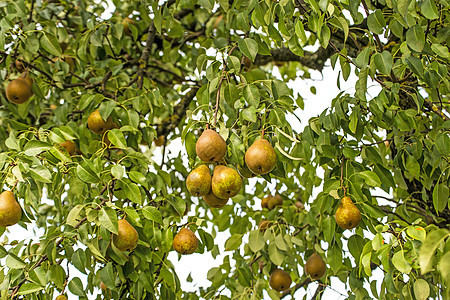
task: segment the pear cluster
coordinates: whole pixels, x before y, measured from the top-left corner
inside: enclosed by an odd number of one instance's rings
[[[7,85],[6,90],[6,96],[9,101],[16,104],[22,104],[26,102],[30,99],[33,94],[32,87],[33,79],[26,74],[26,76],[19,77],[13,80]]]

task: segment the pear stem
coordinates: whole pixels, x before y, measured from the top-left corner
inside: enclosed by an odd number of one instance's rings
[[[261,131],[261,140],[264,136],[265,132],[264,127]]]
[[[343,190],[344,198],[346,195],[346,187],[344,186],[343,177],[344,171],[345,157],[342,158],[341,167],[341,174],[340,178],[341,186]]]

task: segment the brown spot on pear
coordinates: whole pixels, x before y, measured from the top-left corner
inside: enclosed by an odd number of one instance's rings
[[[313,279],[318,279],[322,277],[325,273],[326,269],[326,265],[321,256],[316,253],[313,253],[309,258],[305,264],[305,270],[306,274],[310,276]]]
[[[94,134],[98,134],[100,135],[104,134],[104,132],[112,128],[114,122],[113,122],[111,117],[108,117],[106,121],[102,119],[102,118],[98,109],[97,109],[89,115],[87,122],[88,127]]]
[[[6,96],[9,101],[16,104],[20,104],[24,103],[29,100],[29,99],[33,94],[32,90],[30,85],[26,79],[22,77],[13,80],[7,85],[6,90]]]
[[[352,201],[350,197],[346,196],[342,198],[335,215],[336,222],[341,228],[346,229],[351,229],[357,227],[361,220],[361,214],[359,210],[356,206]]]
[[[211,188],[211,177],[209,168],[205,165],[202,165],[191,171],[186,180],[186,186],[189,191],[192,195],[197,197],[206,195],[210,192]]]
[[[228,197],[227,199],[223,199],[219,198],[216,196],[214,194],[211,190],[207,195],[203,196],[204,201],[211,207],[216,208],[220,208],[224,206],[225,206],[228,201]]]
[[[270,275],[269,282],[270,287],[275,290],[280,292],[281,291],[287,290],[290,286],[292,282],[292,280],[289,273],[283,270],[277,268],[272,271]]]
[[[131,225],[124,219],[118,220],[118,234],[113,234],[113,242],[116,247],[117,248],[122,251],[130,251],[134,249],[137,245],[139,237],[138,233],[135,228]]]
[[[5,227],[13,225],[19,222],[22,216],[22,211],[20,206],[16,200],[13,192],[9,191],[5,191],[0,194],[0,227]]]
[[[210,129],[206,129],[199,138],[196,143],[196,151],[197,155],[202,161],[209,162],[219,162],[223,160],[226,154],[227,146],[225,141],[218,133]]]
[[[283,204],[283,200],[281,196],[282,195],[277,194],[274,196],[269,198],[268,203],[268,209],[271,210],[276,207],[284,205]]]
[[[242,180],[240,176],[237,171],[229,167],[218,165],[214,169],[212,180],[212,192],[219,198],[223,199],[227,199],[235,196],[240,191],[242,184]]]
[[[194,233],[189,229],[187,228],[182,228],[175,236],[173,240],[173,247],[175,251],[181,254],[191,254],[195,252],[197,250],[198,246],[198,240]]]
[[[245,154],[245,162],[252,173],[261,175],[266,174],[270,172],[275,168],[277,161],[277,157],[275,151],[268,141],[264,139],[258,139],[248,148]]]

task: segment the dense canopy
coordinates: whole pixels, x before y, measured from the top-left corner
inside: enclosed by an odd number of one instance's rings
[[[58,294],[75,295],[83,299],[232,299],[290,298],[298,291],[317,286],[306,297],[320,298],[326,289],[333,289],[332,279],[342,281],[350,299],[442,299],[449,297],[450,267],[450,116],[450,25],[449,0],[182,0],[152,1],[0,0],[0,163],[2,191],[0,205],[1,259],[0,285],[1,299],[54,299]],[[311,79],[311,74],[331,67],[339,73],[337,82],[321,79],[338,88],[354,74],[354,87],[323,101],[331,104],[317,117],[299,120],[303,127],[293,127],[298,111],[315,104],[304,101],[305,91],[294,89],[295,85]],[[173,263],[166,257],[175,249],[183,255],[193,252],[225,257],[207,273],[210,284],[195,291],[183,291]],[[19,226],[36,232],[35,241],[23,240],[14,231]],[[206,129],[220,134],[197,148],[197,140]],[[200,170],[186,187],[186,177],[203,164]],[[228,236],[225,242],[216,238],[218,233]],[[381,270],[382,278],[371,276]],[[75,267],[80,273],[68,272]]]

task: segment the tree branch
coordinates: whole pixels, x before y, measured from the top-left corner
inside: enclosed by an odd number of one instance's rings
[[[312,281],[310,277],[307,277],[304,281],[297,284],[293,287],[290,289],[283,291],[283,292],[280,297],[280,299],[282,299],[289,295],[292,295],[299,289],[310,284]]]

